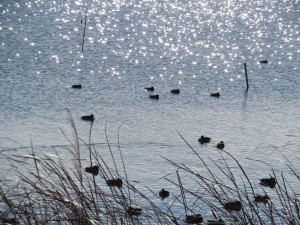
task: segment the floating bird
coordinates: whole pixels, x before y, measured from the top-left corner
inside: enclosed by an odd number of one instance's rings
[[[82,88],[81,84],[75,84],[71,86],[73,87],[71,88],[80,89]]]
[[[210,96],[215,97],[220,97],[220,93],[218,92],[214,93],[211,93]]]
[[[263,64],[267,64],[269,62],[266,60],[260,60],[259,62]]]
[[[173,89],[172,91],[171,89],[171,93],[176,94],[180,94],[180,90],[178,89]]]
[[[267,186],[271,188],[274,188],[276,184],[277,183],[275,178],[271,177],[272,178],[266,178],[260,179],[260,184],[264,186]]]
[[[256,202],[261,203],[268,203],[268,199],[269,201],[270,199],[268,195],[257,195],[255,196],[254,197]]]
[[[186,217],[185,222],[189,224],[199,224],[203,222],[203,217],[199,214],[195,214],[193,215],[186,215]]]
[[[116,179],[106,180],[106,182],[108,186],[112,186],[120,188],[122,187],[122,183],[123,183],[121,179],[119,178]]]
[[[242,207],[242,205],[240,201],[235,201],[233,202],[229,202],[224,204],[224,208],[229,211],[240,211]]]
[[[130,206],[130,208],[129,206],[127,210],[126,208],[126,213],[130,216],[139,216],[141,214],[142,210],[142,208]]]
[[[150,95],[150,98],[155,99],[159,99],[159,95],[157,94],[155,95]]]
[[[96,176],[97,175],[99,174],[99,166],[95,165],[96,166],[86,167],[85,170],[87,173],[90,173]]]
[[[148,91],[152,91],[153,92],[154,91],[154,87],[152,86],[147,86],[143,88]]]
[[[93,122],[94,120],[95,119],[93,114],[89,114],[91,115],[86,115],[81,117],[82,120],[91,121]]]
[[[209,143],[211,139],[210,137],[206,137],[202,135],[201,136],[198,140],[198,142],[202,143],[200,144]]]
[[[159,195],[162,199],[163,201],[164,199],[165,198],[169,197],[169,191],[167,191],[164,189],[163,189],[159,192]]]
[[[223,150],[225,146],[224,142],[222,141],[218,143],[216,147],[221,150]]]

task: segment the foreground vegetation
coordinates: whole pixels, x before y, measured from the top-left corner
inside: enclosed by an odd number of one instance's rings
[[[2,157],[8,160],[14,167],[18,181],[14,184],[1,180],[0,193],[0,220],[4,224],[87,224],[165,224],[213,224],[217,225],[228,224],[252,225],[263,224],[300,224],[300,218],[298,194],[285,178],[284,174],[270,171],[272,177],[263,179],[259,188],[251,182],[246,172],[234,156],[225,150],[217,150],[221,158],[221,163],[202,156],[193,149],[179,133],[179,135],[204,169],[201,174],[187,165],[164,159],[174,167],[175,179],[164,178],[177,190],[177,194],[164,189],[159,192],[149,189],[150,194],[143,193],[130,183],[127,177],[124,160],[121,165],[116,165],[108,139],[107,143],[114,165],[114,169],[110,168],[90,140],[86,143],[79,139],[73,120],[74,141],[70,141],[71,147],[69,151],[73,158],[71,162],[63,157],[53,147],[53,154],[37,154],[32,148],[30,153],[25,156],[10,155],[2,153]],[[288,164],[289,171],[294,183],[299,183],[299,174],[292,165]],[[89,167],[82,165],[82,149],[89,151]],[[185,177],[189,177],[197,188],[191,189],[184,183]],[[164,201],[169,195],[173,196],[174,201],[168,204]],[[204,218],[201,210],[210,212],[210,217]],[[125,175],[121,175],[118,171],[118,166],[123,168]],[[235,163],[235,172],[229,162]],[[117,146],[122,159],[121,147]],[[177,205],[181,206],[182,211],[178,211]],[[91,133],[93,124],[91,121]]]

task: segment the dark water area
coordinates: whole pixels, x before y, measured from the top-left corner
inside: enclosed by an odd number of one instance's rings
[[[118,136],[130,179],[152,188],[171,185],[160,177],[175,171],[163,157],[188,164],[196,170],[201,170],[198,160],[177,132],[200,154],[219,160],[221,155],[214,146],[221,140],[225,142],[225,149],[237,158],[245,168],[254,183],[262,176],[269,176],[272,167],[277,171],[287,171],[286,163],[292,163],[298,168],[300,125],[299,76],[300,72],[299,1],[226,1],[218,2],[206,0],[174,1],[155,0],[151,1],[110,1],[106,2],[93,0],[79,1],[35,1],[21,2],[4,0],[0,2],[0,151],[23,155],[30,151],[31,141],[36,151],[43,153],[52,152],[53,146],[65,154],[64,148],[70,145],[60,130],[72,137],[69,110],[73,118],[80,137],[88,143],[90,123],[79,119],[84,115],[95,114],[95,120],[93,126],[92,139],[98,151],[111,161],[106,142],[105,127],[109,139],[117,154]],[[149,99],[150,92],[144,91],[144,86],[155,86],[154,94],[160,94],[159,100]],[[201,135],[211,136],[213,143],[200,146],[197,140]],[[246,62],[250,88],[246,93],[244,64]],[[180,95],[169,93],[174,88],[180,88]],[[213,92],[219,92],[221,96],[217,99],[209,95]],[[72,84],[82,84],[82,89],[72,89]],[[5,162],[1,162],[1,168],[7,169]],[[258,63],[267,59],[267,64]]]

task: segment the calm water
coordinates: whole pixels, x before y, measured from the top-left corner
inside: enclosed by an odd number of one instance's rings
[[[167,1],[159,0],[129,1],[98,1],[94,0],[76,1],[15,1],[1,0],[0,8],[0,149],[23,155],[29,150],[31,140],[36,151],[51,151],[51,145],[62,149],[69,144],[60,129],[72,137],[68,111],[70,110],[81,138],[88,142],[89,123],[79,120],[82,115],[93,113],[96,117],[92,137],[98,151],[109,157],[105,136],[105,125],[107,121],[107,134],[112,145],[117,145],[120,125],[120,142],[130,180],[138,181],[153,189],[169,183],[159,178],[174,171],[161,156],[180,162],[184,162],[199,170],[199,162],[177,133],[181,133],[197,152],[217,159],[221,157],[213,145],[223,140],[228,151],[238,158],[253,179],[269,176],[271,166],[280,171],[286,170],[284,155],[298,166],[300,127],[300,81],[299,77],[300,71],[300,2],[291,0],[279,1],[223,1],[197,0]],[[152,100],[144,89],[145,85],[154,85],[154,93],[161,95],[159,100]],[[201,134],[212,137],[214,143],[201,146],[197,141]],[[250,89],[245,93],[244,63],[247,63]],[[71,84],[82,83],[82,90],[71,89]],[[221,98],[212,98],[209,93],[220,91]],[[173,95],[169,92],[174,88],[180,88],[180,95]],[[259,64],[258,60],[268,59],[269,64]],[[248,158],[262,160],[270,164],[266,165]],[[85,19],[86,29],[82,53],[82,47]]]

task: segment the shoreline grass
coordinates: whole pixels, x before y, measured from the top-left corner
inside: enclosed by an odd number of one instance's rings
[[[195,151],[179,132],[179,137],[186,143],[187,147],[199,162],[202,172],[197,171],[180,162],[165,159],[174,169],[175,179],[163,177],[178,192],[170,194],[172,201],[164,201],[155,190],[148,189],[150,193],[144,193],[137,188],[128,179],[126,168],[119,142],[117,147],[121,158],[122,165],[117,165],[105,128],[106,142],[115,168],[108,167],[106,160],[100,155],[91,139],[93,121],[91,123],[88,142],[81,140],[78,135],[74,121],[70,115],[74,139],[70,139],[63,133],[72,147],[68,149],[74,160],[65,160],[53,146],[53,155],[37,154],[32,144],[30,152],[25,156],[10,155],[6,152],[0,154],[15,168],[18,179],[16,183],[12,184],[0,179],[0,221],[4,224],[68,224],[72,225],[91,224],[117,224],[121,225],[134,224],[207,224],[213,225],[232,224],[240,225],[251,224],[255,225],[259,224],[264,225],[287,224],[292,225],[300,224],[299,194],[286,178],[283,172],[270,171],[270,175],[274,182],[272,186],[265,185],[269,178],[264,178],[261,184],[253,183],[241,164],[232,154],[225,150],[217,150],[221,160],[216,161]],[[294,182],[299,182],[299,174],[291,163],[286,163]],[[82,162],[82,150],[89,152],[89,162],[85,166]],[[191,189],[185,182],[187,176],[192,181],[195,188]],[[118,166],[122,167],[124,176],[118,171]],[[231,164],[235,164],[235,168],[233,171]],[[178,210],[179,206],[183,210]]]

